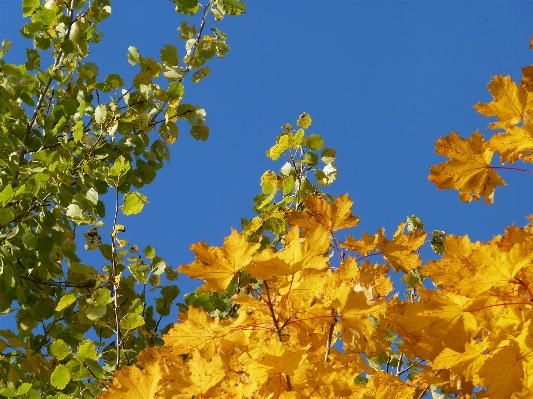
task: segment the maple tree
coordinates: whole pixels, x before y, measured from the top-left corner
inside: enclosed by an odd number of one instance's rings
[[[288,157],[279,174],[268,170],[261,179],[262,192],[253,200],[258,217],[243,221],[243,232],[232,231],[220,248],[201,243],[191,245],[197,260],[179,268],[179,272],[204,281],[199,290],[188,296],[189,307],[163,338],[165,346],[149,347],[140,353],[137,364],[116,371],[114,381],[99,398],[420,398],[428,396],[439,398],[530,398],[533,394],[533,328],[531,320],[533,303],[533,215],[525,227],[512,226],[488,242],[471,242],[469,238],[433,231],[429,241],[422,222],[415,215],[402,222],[390,240],[381,228],[374,236],[365,232],[359,239],[349,236],[341,242],[338,231],[356,226],[360,220],[351,213],[352,202],[346,194],[335,198],[322,193],[320,186],[331,184],[337,174],[333,149],[324,149],[320,156],[315,152],[323,148],[323,140],[318,135],[305,136],[312,119],[305,113],[298,118],[296,131],[288,123],[267,155],[273,159]],[[496,169],[530,170],[490,164],[495,153],[499,154],[501,163],[532,162],[533,66],[523,68],[524,78],[519,86],[508,77],[495,76],[488,87],[495,101],[474,107],[483,115],[497,117],[488,127],[500,131],[487,140],[477,131],[466,140],[453,133],[436,141],[437,153],[451,159],[430,168],[430,180],[440,189],[458,189],[461,201],[483,200],[493,204],[495,187],[506,184]],[[404,300],[395,294],[389,271],[401,272],[409,293]],[[418,250],[427,242],[441,258],[424,262]],[[315,186],[307,172],[315,170]],[[319,158],[327,165],[321,169],[317,167]]]
[[[0,396],[28,398],[96,397],[113,371],[125,364],[133,364],[143,347],[162,344],[161,335],[171,327],[166,318],[179,291],[175,282],[177,275],[149,244],[143,250],[123,239],[123,216],[139,214],[149,199],[138,190],[153,182],[158,172],[170,158],[170,145],[177,141],[179,125],[188,125],[191,136],[197,140],[208,140],[209,132],[203,107],[186,102],[185,87],[191,79],[196,84],[209,75],[209,59],[225,57],[229,50],[225,34],[216,27],[226,15],[236,16],[246,11],[241,0],[211,0],[202,5],[194,0],[172,0],[166,6],[182,15],[184,21],[178,28],[179,45],[162,43],[158,59],[142,56],[134,46],[123,49],[128,61],[137,71],[131,82],[125,82],[118,73],[99,77],[99,66],[91,61],[90,48],[104,39],[99,25],[112,15],[111,0],[21,0],[22,12],[26,19],[20,33],[33,44],[26,51],[26,61],[20,64],[10,63],[8,53],[13,43],[6,39],[0,46],[0,300],[0,313],[13,316],[17,329],[0,328]],[[84,250],[95,252],[93,265],[82,262]],[[76,236],[85,238],[85,249],[76,241]],[[102,200],[105,193],[112,193],[112,202]],[[105,218],[106,212],[112,215],[109,223]]]

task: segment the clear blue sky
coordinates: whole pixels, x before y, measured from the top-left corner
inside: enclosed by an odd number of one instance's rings
[[[532,33],[533,1],[412,1],[248,0],[246,15],[224,20],[219,29],[227,33],[231,50],[225,59],[211,63],[211,75],[199,84],[187,83],[185,100],[205,107],[212,135],[206,143],[193,141],[184,126],[171,154],[171,159],[153,184],[141,190],[150,200],[142,214],[118,220],[127,227],[126,239],[142,248],[149,243],[173,266],[191,262],[194,256],[187,247],[200,240],[219,246],[232,227],[240,228],[240,217],[252,217],[252,198],[260,191],[259,178],[268,169],[278,170],[283,162],[274,163],[264,155],[285,122],[293,123],[304,110],[314,118],[310,132],[323,135],[327,146],[337,149],[338,180],[327,191],[334,195],[348,193],[355,202],[353,211],[362,221],[350,234],[374,233],[382,226],[391,237],[398,224],[414,213],[421,218],[428,230],[438,229],[455,234],[469,234],[473,240],[488,240],[513,223],[524,225],[524,216],[532,213],[533,181],[530,174],[515,172],[501,173],[509,185],[496,189],[496,205],[486,206],[481,203],[461,204],[457,191],[438,191],[427,179],[429,166],[446,160],[434,154],[434,141],[453,130],[465,138],[478,128],[483,133],[489,121],[471,108],[478,102],[492,100],[486,86],[494,74],[511,75],[516,81],[521,78],[520,68],[533,63],[533,53],[528,47]],[[112,16],[101,25],[105,35],[101,44],[92,47],[90,59],[99,65],[102,77],[117,71],[126,80],[138,71],[125,60],[128,46],[136,46],[143,56],[158,58],[159,50],[165,43],[175,43],[184,55],[176,29],[182,21],[169,0],[114,0]],[[10,39],[14,43],[6,62],[23,62],[24,47],[31,46],[18,32],[22,24],[20,0],[0,0],[0,39]],[[182,279],[180,285],[183,293],[194,289]]]

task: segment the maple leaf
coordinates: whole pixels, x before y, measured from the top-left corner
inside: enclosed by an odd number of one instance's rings
[[[408,385],[397,376],[382,372],[378,372],[372,376],[367,384],[360,393],[352,396],[349,398],[374,399],[387,399],[391,398],[400,399],[412,399],[417,391],[417,387]]]
[[[468,343],[465,344],[465,348],[462,352],[455,351],[449,348],[445,348],[432,363],[433,369],[440,370],[438,369],[450,370],[459,375],[463,375],[468,380],[474,380],[478,369],[483,363],[485,359],[483,344],[474,342],[472,344]]]
[[[154,362],[148,364],[142,369],[135,365],[131,366],[127,366],[120,370],[115,371],[113,383],[109,389],[102,391],[98,398],[101,399],[149,399],[162,398],[157,393],[161,386],[160,382],[164,376],[164,374],[159,364]]]
[[[527,265],[530,265],[533,259],[532,247],[529,243],[515,244],[509,252],[502,252],[496,243],[492,242],[487,244],[484,244],[473,250],[469,260],[475,271],[474,275],[470,278],[461,280],[456,283],[458,290],[462,292],[468,292],[468,296],[474,298],[489,290],[495,294],[500,287],[506,289],[520,270]]]
[[[453,131],[449,136],[440,138],[436,143],[436,153],[451,158],[450,160],[434,166],[430,166],[429,180],[435,184],[438,189],[458,189],[460,193],[459,198],[465,202],[469,202],[473,199],[478,200],[481,196],[485,197],[484,204],[493,203],[494,191],[495,187],[506,184],[503,180],[490,166],[493,152],[481,134],[477,131],[472,134],[470,139],[463,139]]]
[[[328,258],[324,256],[329,249],[331,243],[324,226],[318,226],[313,231],[309,232],[306,238],[301,241],[298,226],[293,226],[285,236],[286,246],[281,250],[276,252],[271,248],[267,248],[254,256],[253,263],[246,269],[251,276],[262,279],[270,279],[277,276],[282,276],[293,275],[303,269],[307,269],[323,270],[327,268]]]
[[[174,324],[167,334],[163,338],[166,346],[172,347],[173,351],[178,354],[187,354],[196,349],[207,355],[215,353],[223,343],[224,338],[229,332],[224,328],[228,323],[223,321],[222,324],[217,320],[210,317],[207,313],[200,309],[190,307],[188,312],[179,314],[180,323]]]
[[[445,250],[444,255],[440,260],[434,261],[430,261],[422,267],[422,273],[426,276],[431,278],[435,284],[442,288],[465,296],[469,294],[470,290],[459,290],[456,284],[459,281],[472,278],[475,273],[475,271],[469,259],[474,249],[480,245],[479,243],[473,245],[468,236],[461,236],[447,235],[444,242]]]
[[[407,273],[418,268],[423,263],[419,255],[413,252],[422,246],[428,233],[426,233],[416,230],[404,235],[403,233],[406,223],[402,222],[395,233],[392,240],[388,240],[385,236],[383,227],[378,231],[378,241],[385,260],[393,267],[395,271],[401,270],[405,273]]]
[[[468,298],[448,292],[428,290],[424,288],[418,288],[420,301],[412,303],[400,303],[394,300],[389,303],[388,311],[384,318],[391,324],[391,330],[398,332],[404,340],[402,350],[411,355],[430,360],[435,359],[445,347],[458,351],[463,351],[465,343],[470,342],[473,335],[479,331],[478,323],[472,313],[466,312],[472,300]]]
[[[225,377],[226,371],[220,354],[214,354],[207,359],[201,356],[199,350],[194,350],[188,358],[185,364],[188,372],[184,373],[182,369],[170,368],[169,373],[173,378],[167,378],[164,382],[168,386],[166,394],[167,397],[189,399],[193,397],[203,398],[212,396],[207,393]]]
[[[347,236],[345,242],[340,244],[341,248],[344,248],[361,254],[366,257],[371,251],[377,251],[378,247],[378,233],[372,236],[365,232],[362,238],[358,240],[354,240],[353,236]]]
[[[533,92],[533,65],[532,65],[522,68],[522,71],[523,77],[521,81],[521,86],[525,88],[528,92]]]
[[[209,246],[204,242],[194,244],[189,248],[196,254],[196,260],[192,263],[188,265],[183,265],[178,268],[178,271],[192,278],[199,279],[206,279],[200,289],[206,291],[223,292],[236,275],[238,271],[247,266],[252,261],[252,256],[259,247],[259,244],[251,244],[247,241],[245,233],[238,233],[233,228],[231,235],[225,238],[223,246],[221,248]]]
[[[520,159],[530,162],[532,162],[531,155],[531,150],[533,150],[533,114],[529,112],[524,112],[524,121],[522,126],[510,126],[505,133],[499,133],[492,136],[489,142],[489,145],[492,150],[499,153],[501,158],[501,163],[509,162],[511,164]]]
[[[370,317],[372,316],[378,319],[382,313],[386,312],[387,304],[382,302],[369,301],[363,292],[356,292],[351,288],[346,285],[342,285],[338,290],[337,299],[334,304],[340,317],[337,325],[334,330],[341,333],[340,338],[344,341],[345,348],[349,353],[356,352],[361,352],[374,353],[381,349],[380,343],[375,339],[374,334],[376,330],[374,323]]]
[[[528,98],[528,94],[525,88],[519,86],[508,76],[494,76],[488,86],[489,90],[494,99],[491,103],[478,103],[474,108],[483,115],[488,116],[494,116],[499,120],[489,124],[489,128],[493,129],[504,128],[515,125],[521,121],[523,116],[523,112],[531,107],[532,98]]]
[[[326,199],[324,195],[307,195],[304,200],[305,211],[293,212],[288,215],[288,219],[292,225],[297,225],[302,228],[310,230],[322,225],[330,232],[355,226],[359,223],[359,218],[352,215],[351,210],[353,202],[348,195],[340,195],[334,203],[329,203]]]

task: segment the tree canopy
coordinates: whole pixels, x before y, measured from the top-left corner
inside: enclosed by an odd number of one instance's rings
[[[0,240],[0,312],[15,315],[16,329],[0,329],[0,396],[34,398],[100,397],[105,398],[391,398],[531,398],[533,342],[531,338],[533,215],[523,227],[513,225],[487,242],[472,242],[469,237],[424,230],[424,224],[416,215],[399,222],[395,234],[386,234],[384,228],[342,237],[341,231],[357,226],[362,218],[353,214],[351,196],[328,193],[338,176],[337,153],[319,134],[311,132],[312,118],[306,111],[297,116],[295,123],[285,123],[265,155],[284,162],[278,171],[267,170],[260,178],[261,192],[253,198],[254,218],[242,218],[240,230],[233,229],[220,247],[201,242],[191,245],[196,260],[174,269],[149,244],[143,248],[126,240],[123,217],[141,213],[149,199],[140,190],[151,183],[167,161],[183,125],[194,139],[204,141],[210,137],[204,108],[187,102],[185,87],[208,77],[212,58],[224,58],[229,50],[225,34],[216,25],[227,16],[238,16],[247,10],[241,0],[212,0],[203,5],[194,0],[173,0],[171,6],[186,18],[178,28],[183,49],[164,43],[156,60],[130,45],[126,59],[138,71],[129,84],[117,73],[99,77],[99,66],[89,60],[89,48],[103,40],[99,25],[113,13],[110,0],[22,0],[23,15],[29,19],[20,32],[33,43],[21,65],[6,62],[12,42],[4,39],[0,48]],[[533,162],[533,66],[526,66],[518,83],[508,76],[494,76],[488,85],[493,101],[474,105],[477,112],[492,119],[488,126],[495,133],[487,138],[477,130],[465,139],[454,132],[436,141],[436,152],[447,160],[430,167],[429,179],[439,189],[458,190],[460,201],[494,203],[494,191],[505,182],[498,172],[503,169],[533,174],[530,169],[510,164]],[[180,292],[176,281],[180,274],[203,281],[200,289],[185,295],[177,321],[169,313]],[[424,245],[435,253],[431,258],[420,256]],[[85,251],[95,253],[87,265]]]

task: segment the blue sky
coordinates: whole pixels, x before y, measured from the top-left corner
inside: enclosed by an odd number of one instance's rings
[[[188,246],[200,240],[219,246],[232,227],[240,228],[240,217],[252,217],[252,198],[260,192],[259,179],[265,170],[278,170],[284,162],[274,163],[264,155],[285,122],[294,123],[298,115],[308,111],[314,120],[309,132],[321,134],[327,146],[336,148],[339,179],[326,191],[334,195],[348,193],[354,201],[353,213],[361,217],[361,224],[349,232],[356,237],[384,226],[389,238],[408,215],[420,216],[428,231],[438,229],[454,234],[468,234],[474,240],[488,240],[511,224],[525,225],[524,217],[532,212],[533,185],[530,174],[508,171],[501,173],[509,186],[496,189],[496,205],[486,206],[481,203],[461,204],[457,191],[438,191],[427,179],[429,166],[446,160],[434,153],[434,141],[454,130],[465,138],[478,128],[483,133],[490,120],[476,113],[472,107],[479,101],[492,101],[486,86],[493,75],[509,75],[519,81],[522,67],[533,63],[533,53],[529,47],[533,1],[404,1],[248,0],[246,14],[236,18],[229,17],[216,26],[227,34],[232,49],[224,60],[211,62],[211,75],[199,84],[186,83],[186,101],[204,106],[212,134],[207,142],[195,142],[184,127],[172,149],[171,158],[154,183],[142,190],[151,202],[140,215],[119,219],[127,228],[126,239],[142,248],[151,243],[172,267],[194,260]],[[118,72],[126,81],[138,71],[126,61],[127,48],[133,44],[143,55],[158,58],[159,49],[167,43],[175,43],[184,55],[176,29],[182,21],[169,0],[114,0],[112,16],[102,24],[103,42],[92,48],[90,59],[99,65],[102,76]],[[9,39],[14,43],[6,62],[23,62],[24,48],[31,45],[18,32],[22,25],[21,8],[19,0],[0,0],[0,40]],[[189,292],[195,288],[184,277],[180,281],[181,292]]]

